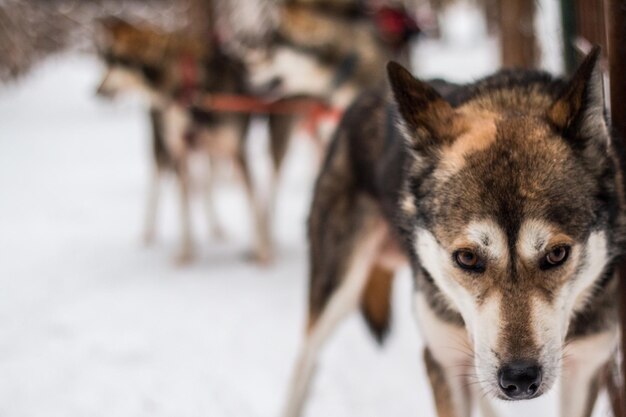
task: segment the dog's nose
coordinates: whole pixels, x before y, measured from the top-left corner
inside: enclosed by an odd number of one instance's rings
[[[283,83],[283,79],[281,77],[277,76],[271,79],[268,83],[266,89],[267,87],[267,91],[272,92],[281,87]]]
[[[502,367],[499,372],[499,384],[502,391],[508,398],[518,400],[532,398],[538,391],[542,381],[542,372],[540,367],[535,363],[524,361],[514,361]]]

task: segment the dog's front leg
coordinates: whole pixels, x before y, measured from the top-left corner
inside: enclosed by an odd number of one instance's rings
[[[437,315],[431,308],[424,293],[418,292],[415,301],[415,312],[427,346],[424,352],[424,359],[427,372],[433,391],[438,417],[470,417],[472,405],[470,386],[479,382],[472,379],[473,373],[473,355],[467,339],[467,334],[464,328],[447,322]]]
[[[561,417],[591,417],[601,381],[601,370],[610,359],[616,348],[617,340],[617,329],[581,338],[570,342],[566,348],[561,385],[560,413]]]
[[[279,177],[282,166],[298,116],[275,114],[271,114],[268,119],[269,129],[269,143],[272,168],[268,205],[268,213],[272,219],[274,215],[278,190]]]
[[[183,264],[190,262],[193,257],[193,240],[191,232],[190,211],[190,180],[186,163],[180,163],[176,170],[176,176],[179,187],[180,197],[181,241],[180,251],[176,258],[176,263]]]
[[[181,238],[181,246],[180,251],[176,258],[177,263],[187,263],[193,258],[193,244],[191,232],[190,215],[190,181],[188,169],[188,157],[189,149],[184,136],[189,128],[189,116],[185,109],[175,103],[171,103],[164,111],[163,116],[163,120],[165,136],[165,143],[169,153],[174,160],[175,172],[180,194]]]
[[[469,417],[471,414],[471,404],[469,392],[467,385],[462,377],[457,377],[448,369],[437,361],[428,347],[424,351],[424,359],[427,372],[433,392],[438,417]]]
[[[205,181],[204,194],[205,206],[207,221],[209,225],[209,235],[214,238],[221,239],[225,236],[224,232],[220,224],[214,200],[214,194],[217,172],[218,174],[217,158],[209,156],[209,165],[207,169],[206,182]]]
[[[156,220],[159,206],[160,194],[160,184],[162,176],[162,168],[155,168],[151,176],[148,191],[146,209],[144,230],[143,237],[143,241],[145,245],[149,245],[153,243],[155,239],[156,229]]]
[[[152,128],[152,155],[154,168],[152,173],[148,190],[143,240],[146,245],[152,244],[154,242],[156,230],[156,221],[160,203],[160,185],[163,176],[166,171],[171,168],[171,158],[166,147],[162,112],[156,108],[150,109],[150,117]]]
[[[252,209],[255,231],[255,239],[254,256],[255,260],[263,264],[270,262],[272,257],[272,243],[270,237],[267,211],[261,203],[257,192],[254,187],[254,182],[250,170],[245,152],[242,147],[238,152],[236,159],[236,165],[240,173],[243,180],[246,193],[249,202]]]

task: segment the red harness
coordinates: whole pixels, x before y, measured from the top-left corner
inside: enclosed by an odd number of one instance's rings
[[[265,114],[300,115],[305,117],[304,126],[310,134],[314,134],[316,126],[324,119],[329,119],[335,122],[339,121],[343,113],[340,109],[332,107],[317,99],[309,98],[290,99],[275,101],[267,101],[255,96],[227,94],[204,94],[199,97],[195,97],[197,93],[199,76],[197,63],[192,55],[184,55],[180,59],[182,84],[182,90],[179,98],[180,102],[186,105],[193,104],[204,110],[218,112]]]
[[[310,98],[289,99],[272,102],[253,96],[222,94],[211,94],[202,96],[195,104],[199,107],[210,111],[223,112],[233,112],[261,114],[301,115],[305,117],[304,126],[310,134],[314,134],[316,126],[324,119],[329,119],[334,122],[338,122],[343,114],[342,110],[335,107],[332,107],[319,100]]]

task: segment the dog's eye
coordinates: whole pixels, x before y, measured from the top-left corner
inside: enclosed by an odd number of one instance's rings
[[[564,263],[567,259],[569,255],[570,250],[569,246],[557,246],[550,250],[545,256],[541,266],[543,270],[558,266]]]
[[[124,57],[118,57],[116,63],[120,65],[121,66],[127,67],[131,67],[133,66],[133,62],[130,58]]]
[[[459,250],[454,253],[454,258],[457,264],[462,268],[466,270],[477,272],[484,272],[484,265],[479,256],[474,252],[469,250],[463,249],[464,250]]]

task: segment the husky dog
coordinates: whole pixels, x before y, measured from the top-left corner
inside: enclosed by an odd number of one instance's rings
[[[310,283],[307,333],[294,373],[285,416],[299,416],[320,350],[345,315],[360,307],[373,334],[382,341],[389,328],[391,288],[394,272],[408,261],[415,280],[415,312],[426,343],[424,357],[439,417],[469,417],[473,401],[487,395],[506,400],[532,399],[546,393],[562,374],[561,417],[589,417],[601,382],[601,371],[613,355],[618,340],[615,265],[624,243],[624,186],[620,162],[605,115],[598,48],[588,55],[570,80],[557,79],[543,72],[503,71],[472,84],[453,89],[444,96],[394,62],[387,66],[392,95],[383,91],[364,93],[347,112],[338,129],[317,182],[309,222],[310,252]],[[483,402],[483,415],[494,415]]]
[[[301,94],[322,98],[335,107],[346,108],[360,91],[384,84],[384,64],[390,57],[384,43],[377,34],[374,26],[369,20],[352,18],[341,14],[326,11],[322,8],[299,4],[285,4],[279,10],[278,26],[268,41],[259,44],[244,41],[243,47],[247,49],[243,55],[250,74],[250,81],[253,88],[282,97]]]
[[[332,1],[327,4],[316,1],[300,3],[293,1],[280,6],[278,10],[278,26],[266,39],[240,39],[237,46],[248,70],[251,88],[259,94],[282,99],[299,96],[311,97],[322,100],[333,110],[328,117],[321,116],[323,123],[317,123],[311,133],[321,161],[332,134],[336,128],[339,119],[333,115],[344,111],[361,91],[384,85],[384,63],[392,57],[370,19],[360,17],[349,2]]]
[[[267,261],[271,255],[271,240],[269,234],[268,213],[256,194],[245,154],[245,140],[251,114],[207,112],[193,105],[196,98],[212,93],[247,94],[245,69],[242,64],[232,57],[223,53],[219,46],[174,33],[166,33],[151,27],[134,25],[116,18],[104,19],[100,50],[108,68],[98,89],[99,94],[109,96],[125,91],[141,91],[148,97],[153,128],[153,142],[155,173],[149,196],[145,237],[147,241],[153,240],[158,199],[159,178],[168,170],[174,172],[181,191],[181,220],[182,244],[178,260],[184,263],[192,257],[192,242],[189,209],[190,180],[189,175],[189,158],[193,153],[207,156],[212,171],[217,162],[225,160],[234,162],[243,180],[253,213],[256,237],[254,256],[258,261]],[[291,123],[289,116],[279,115],[270,119],[271,151],[273,165],[272,192],[273,196],[281,163],[287,147]],[[214,174],[206,182],[207,209],[214,234],[221,234],[211,196]]]

